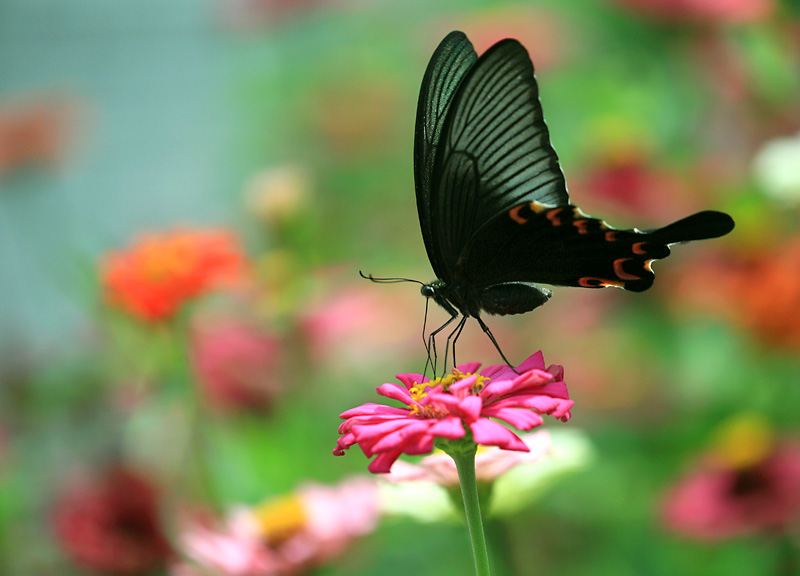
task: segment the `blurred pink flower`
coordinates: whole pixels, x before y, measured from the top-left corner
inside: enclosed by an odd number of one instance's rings
[[[311,13],[320,5],[324,4],[326,0],[225,0],[221,5],[223,21],[235,30],[247,31],[278,24],[285,20]]]
[[[711,22],[726,23],[744,23],[762,21],[774,12],[775,4],[774,0],[615,0],[620,4],[647,15],[669,21]]]
[[[690,537],[707,540],[719,540],[759,532],[784,528],[800,514],[800,443],[785,443],[776,447],[764,458],[746,466],[734,466],[722,463],[718,459],[708,458],[671,490],[664,501],[663,512],[665,523],[672,530]]]
[[[418,344],[408,339],[407,334],[419,329],[423,310],[419,307],[418,290],[388,290],[373,286],[364,281],[357,285],[349,284],[312,304],[303,314],[300,321],[302,330],[310,348],[311,359],[316,363],[325,365],[327,369],[338,364],[349,370],[354,366],[377,363],[406,352],[410,355],[418,349]],[[331,285],[323,280],[324,287]]]
[[[379,514],[377,489],[369,479],[355,478],[332,487],[315,484],[306,485],[291,495],[270,500],[253,508],[239,507],[230,514],[223,526],[214,528],[206,521],[195,520],[186,527],[181,536],[181,548],[189,560],[172,567],[173,576],[191,576],[211,573],[229,576],[282,576],[304,572],[329,560],[341,553],[355,538],[370,533],[376,526]]]
[[[479,482],[490,482],[517,465],[537,462],[551,450],[550,434],[544,429],[529,434],[521,435],[520,438],[530,450],[526,452],[505,450],[495,447],[479,447],[475,458],[476,476]],[[445,486],[454,486],[460,484],[455,463],[452,457],[443,452],[437,452],[422,459],[418,465],[402,461],[395,462],[390,473],[386,475],[385,480],[395,483],[413,481],[425,481],[432,482]]]
[[[158,495],[155,487],[145,478],[130,470],[123,468],[114,468],[103,477],[69,487],[58,499],[53,510],[53,524],[58,541],[66,553],[80,566],[103,574],[122,575],[133,575],[155,570],[165,565],[172,552],[159,524]]]
[[[192,332],[191,358],[196,376],[212,408],[224,410],[264,410],[270,407],[280,380],[278,374],[283,357],[282,344],[278,337],[265,329],[252,323],[233,318],[221,318],[212,316],[199,321]]]
[[[376,388],[379,394],[406,404],[401,408],[369,403],[342,413],[340,417],[345,420],[339,427],[340,436],[334,455],[343,455],[345,450],[357,443],[368,457],[376,456],[368,468],[372,473],[387,473],[400,454],[421,455],[432,452],[435,438],[454,440],[464,437],[468,428],[476,444],[501,447],[506,450],[530,451],[524,442],[508,428],[494,420],[500,420],[520,430],[530,430],[543,424],[542,412],[567,422],[573,402],[569,398],[561,366],[551,365],[546,372],[542,353],[537,352],[517,367],[518,374],[506,365],[489,366],[477,375],[478,363],[463,364],[454,369],[453,374],[431,381],[417,373],[404,373],[397,376],[403,386],[388,382]]]

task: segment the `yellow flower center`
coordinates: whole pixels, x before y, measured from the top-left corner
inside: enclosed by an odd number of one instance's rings
[[[448,392],[449,388],[455,383],[459,381],[472,376],[476,376],[476,380],[469,390],[469,394],[474,395],[479,395],[491,379],[478,374],[468,373],[463,373],[457,369],[454,369],[453,373],[443,377],[438,377],[431,381],[421,384],[416,382],[409,390],[414,401],[418,402],[428,394],[428,390],[437,386],[441,385],[443,391]],[[432,406],[421,406],[414,404],[410,409],[411,415],[420,415],[427,418],[435,418],[445,416],[446,412]]]
[[[774,446],[774,433],[769,423],[763,416],[756,414],[740,414],[723,423],[717,430],[712,440],[712,450],[720,462],[729,468],[742,469],[757,465],[769,456]]]
[[[266,541],[272,544],[286,540],[305,526],[307,521],[305,510],[299,495],[291,495],[277,498],[266,501],[253,509],[253,513],[262,535]]]

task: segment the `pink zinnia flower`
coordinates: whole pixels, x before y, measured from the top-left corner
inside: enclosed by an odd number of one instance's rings
[[[668,21],[675,21],[723,23],[736,24],[763,21],[775,10],[775,0],[618,0],[618,3],[645,14]]]
[[[397,378],[403,384],[387,383],[376,388],[379,394],[404,403],[404,408],[368,403],[340,414],[345,421],[339,427],[340,436],[333,454],[340,455],[353,444],[359,444],[367,457],[377,456],[368,466],[372,473],[387,473],[400,454],[423,455],[433,451],[435,439],[459,440],[469,432],[476,444],[526,452],[530,449],[516,434],[495,420],[502,421],[520,430],[528,431],[544,423],[540,414],[549,414],[564,421],[569,420],[572,404],[563,377],[563,366],[551,365],[545,372],[542,352],[537,352],[517,367],[517,374],[509,366],[497,365],[488,367],[478,374],[479,363],[468,363],[457,366],[451,375],[431,381],[417,373],[398,374]]]
[[[278,390],[280,379],[278,375],[284,357],[282,343],[276,335],[260,326],[231,317],[210,317],[196,324],[192,334],[191,349],[191,358],[196,377],[212,408],[224,411],[256,411],[269,409]]]
[[[800,517],[800,443],[793,441],[775,442],[768,424],[750,415],[732,420],[720,430],[716,443],[696,468],[674,486],[665,499],[663,511],[665,522],[670,529],[690,537],[707,540],[717,540],[765,531],[783,530]]]
[[[175,576],[191,576],[211,573],[232,576],[285,576],[304,572],[329,560],[343,552],[354,539],[375,530],[379,514],[377,487],[369,478],[353,478],[335,486],[308,484],[291,494],[271,499],[252,508],[241,506],[234,509],[223,524],[215,526],[206,519],[194,519],[184,527],[180,539],[182,550],[190,561],[175,565],[170,572]]]

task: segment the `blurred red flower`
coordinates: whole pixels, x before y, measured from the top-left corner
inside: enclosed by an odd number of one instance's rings
[[[743,23],[761,21],[768,17],[773,11],[775,7],[775,0],[617,0],[618,3],[650,16],[671,21],[715,22],[724,23]]]
[[[717,445],[705,455],[699,465],[670,491],[664,501],[663,514],[666,525],[676,532],[698,539],[717,540],[759,532],[784,529],[800,515],[800,443],[787,441],[780,443],[773,441],[770,429],[757,418],[746,416],[728,424],[717,440]]]
[[[164,566],[172,553],[170,546],[162,532],[159,523],[157,490],[149,481],[131,470],[116,468],[109,471],[106,476],[72,486],[64,492],[56,502],[53,512],[53,523],[56,535],[62,548],[78,565],[104,574],[121,575],[141,574]]]
[[[694,207],[688,199],[698,197],[688,187],[678,174],[655,166],[644,154],[631,151],[620,151],[595,159],[586,172],[577,176],[572,183],[573,188],[583,190],[592,201],[590,212],[596,208],[598,213],[612,212],[627,218],[647,218],[655,222],[679,218]]]
[[[106,299],[109,304],[145,321],[154,322],[171,318],[183,304],[211,290],[227,284],[231,285],[242,279],[244,267],[244,257],[234,234],[225,230],[202,230],[181,229],[159,234],[148,234],[141,237],[127,250],[107,254],[101,264],[101,279]]]
[[[212,408],[224,410],[263,410],[269,408],[277,389],[279,378],[275,373],[283,358],[282,344],[279,338],[267,330],[252,323],[232,318],[206,318],[197,324],[192,332],[191,357],[196,377]]]

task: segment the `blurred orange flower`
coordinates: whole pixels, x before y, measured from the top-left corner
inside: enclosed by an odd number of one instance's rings
[[[170,318],[188,301],[221,286],[234,285],[243,278],[245,260],[237,239],[233,233],[225,230],[202,230],[183,229],[157,234],[148,234],[141,237],[128,249],[107,254],[100,265],[101,280],[106,300],[110,305],[145,321],[154,322]]]
[[[721,257],[696,261],[691,270],[676,286],[675,294],[676,302],[682,306],[687,305],[693,312],[712,313],[726,318],[757,337],[766,344],[785,349],[800,349],[800,235],[783,240],[773,249],[753,249],[749,252],[726,258]],[[713,291],[703,290],[698,286],[716,286]]]

